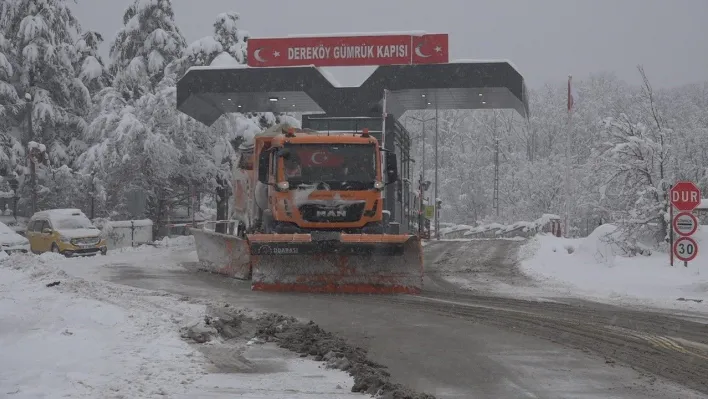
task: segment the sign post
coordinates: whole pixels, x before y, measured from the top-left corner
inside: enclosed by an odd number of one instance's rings
[[[701,194],[700,190],[693,182],[687,181],[682,181],[675,184],[669,191],[671,206],[670,213],[672,229],[670,233],[672,238],[675,231],[680,237],[671,243],[671,264],[673,267],[673,256],[684,262],[684,266],[687,267],[689,261],[693,260],[698,254],[698,246],[695,240],[689,237],[697,231],[699,222],[692,212],[700,203],[701,199]],[[681,212],[674,214],[673,209],[674,207]]]

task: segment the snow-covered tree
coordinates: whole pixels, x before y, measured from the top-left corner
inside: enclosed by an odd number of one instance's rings
[[[271,126],[282,118],[270,113],[250,113],[225,115],[211,127],[207,128],[193,120],[184,120],[175,138],[183,152],[184,165],[190,165],[182,168],[185,172],[181,177],[185,187],[192,186],[203,192],[214,192],[217,208],[217,219],[223,220],[228,218],[228,200],[230,192],[231,159],[234,154],[234,149],[231,143],[239,142],[244,136],[252,135],[255,131]],[[171,64],[168,68],[168,73],[180,78],[190,67],[207,65],[220,66],[240,65],[246,63],[246,41],[249,34],[239,28],[239,14],[235,12],[227,12],[218,15],[214,24],[214,33],[190,44],[183,53],[182,57]],[[181,121],[185,115],[180,114]],[[183,136],[178,139],[180,132]],[[220,229],[226,226],[220,225]]]
[[[79,73],[79,77],[92,95],[105,88],[111,84],[111,77],[101,57],[98,53],[99,46],[103,42],[103,38],[100,33],[92,31],[86,31],[76,43],[76,48],[79,54],[78,62],[76,63],[75,68]]]
[[[164,76],[166,66],[180,57],[186,42],[174,20],[174,14],[170,0],[136,0],[126,10],[123,17],[124,26],[118,32],[110,48],[110,56],[111,60],[110,71],[115,77],[114,86],[128,98],[136,100],[144,94],[155,90],[157,86]]]
[[[642,91],[636,99],[634,116],[622,113],[616,117],[609,117],[604,120],[602,133],[603,141],[601,145],[606,148],[603,155],[609,178],[605,182],[603,187],[608,191],[615,193],[617,216],[627,234],[632,237],[650,226],[659,226],[653,229],[658,243],[668,234],[668,192],[672,180],[670,168],[672,153],[670,142],[674,132],[666,124],[659,108],[655,94],[642,68],[639,69],[644,81]]]
[[[16,122],[15,117],[23,105],[21,103],[15,87],[12,83],[15,75],[15,69],[11,60],[15,59],[15,48],[6,37],[6,27],[0,25],[0,171],[2,176],[6,176],[14,172],[18,165],[18,161],[24,153],[17,139],[13,137],[12,132]],[[2,15],[3,9],[9,6],[9,4],[0,5],[0,15]]]
[[[26,145],[31,140],[45,145],[52,167],[64,164],[71,165],[72,161],[85,148],[80,138],[86,125],[85,118],[91,104],[90,94],[74,67],[79,56],[75,44],[81,27],[64,0],[7,0],[0,7],[0,25],[2,29],[5,60],[3,70],[6,76],[10,75],[7,65],[13,66],[8,82],[12,84],[20,98],[15,107],[17,112],[8,129]],[[29,168],[18,167],[21,182],[26,181],[22,177],[28,173]],[[38,189],[43,192],[42,172],[37,174],[40,178]],[[5,85],[4,93],[9,93]],[[22,189],[26,193],[27,187]]]
[[[247,43],[249,33],[239,27],[240,23],[240,16],[237,12],[230,11],[218,15],[214,24],[214,38],[221,46],[223,51],[235,59],[240,64],[246,63]]]

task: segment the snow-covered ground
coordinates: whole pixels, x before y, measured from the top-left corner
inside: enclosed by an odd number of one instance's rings
[[[536,280],[538,288],[551,293],[624,305],[657,307],[680,310],[690,310],[708,314],[708,253],[699,253],[696,259],[684,267],[683,262],[676,261],[674,266],[670,267],[668,254],[657,252],[649,256],[638,255],[631,257],[620,256],[620,250],[603,238],[614,230],[612,225],[605,225],[597,228],[589,237],[582,239],[567,239],[544,235],[537,235],[521,248],[521,270]],[[700,247],[701,243],[708,244],[708,226],[703,226],[695,236]]]
[[[126,287],[96,280],[88,280],[68,274],[61,269],[72,263],[85,268],[100,267],[101,263],[130,263],[138,258],[150,261],[151,267],[175,267],[169,258],[170,249],[161,248],[143,248],[138,250],[117,251],[107,256],[88,259],[67,259],[54,254],[13,256],[0,261],[0,352],[3,360],[0,364],[0,397],[23,398],[58,397],[89,398],[192,398],[196,397],[213,398],[229,397],[282,399],[311,398],[360,398],[365,396],[349,392],[354,381],[346,373],[325,368],[323,364],[299,358],[294,354],[270,345],[248,345],[245,341],[237,345],[242,357],[251,364],[268,363],[268,372],[216,373],[204,353],[180,337],[180,328],[203,321],[207,308],[206,304],[159,292]],[[192,256],[190,249],[178,240],[167,243],[182,249],[182,256]]]

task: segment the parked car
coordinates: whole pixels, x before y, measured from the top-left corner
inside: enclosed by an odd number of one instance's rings
[[[78,209],[54,209],[35,213],[29,220],[25,234],[29,241],[32,252],[36,253],[51,252],[60,253],[66,256],[92,256],[98,253],[106,256],[107,250],[106,240],[101,236],[101,231],[95,227],[82,211]]]
[[[19,234],[14,230],[0,221],[0,246],[4,252],[8,254],[19,253],[27,253],[30,249],[30,244],[28,239]]]

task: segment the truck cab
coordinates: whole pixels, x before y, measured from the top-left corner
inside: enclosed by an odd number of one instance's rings
[[[383,191],[386,186],[397,181],[398,174],[395,154],[384,154],[377,140],[365,131],[361,133],[327,134],[314,131],[297,130],[290,128],[285,133],[256,140],[256,173],[255,202],[260,209],[258,230],[268,233],[307,233],[313,231],[337,231],[351,233],[383,234],[385,230],[383,214]]]

